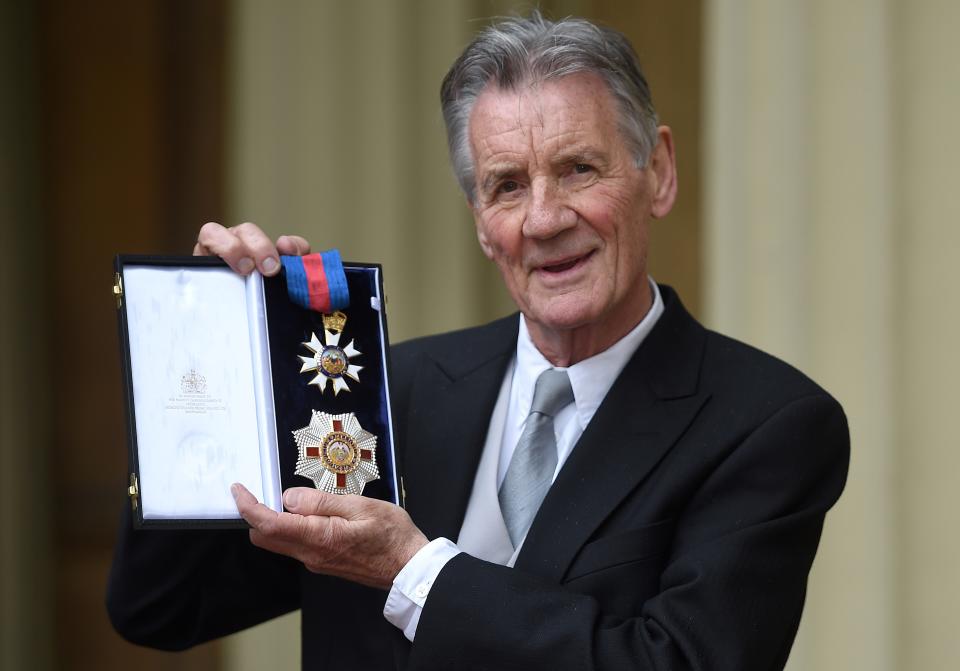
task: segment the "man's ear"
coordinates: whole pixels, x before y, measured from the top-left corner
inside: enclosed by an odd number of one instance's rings
[[[473,216],[478,240],[481,248],[484,254],[488,259],[493,260],[492,248],[484,230],[481,219],[480,214],[468,196],[466,200],[467,205]]]
[[[678,184],[674,148],[671,128],[662,125],[658,129],[658,141],[647,164],[653,178],[653,189],[651,205],[651,213],[654,218],[662,218],[670,212],[676,199]]]
[[[478,215],[474,213],[475,224],[476,228],[477,236],[480,246],[485,256],[492,261],[494,257],[493,254],[493,249],[487,237]]]

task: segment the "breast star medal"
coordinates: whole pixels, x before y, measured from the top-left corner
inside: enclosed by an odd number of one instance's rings
[[[295,474],[311,479],[319,490],[336,494],[362,494],[365,484],[380,477],[375,459],[376,437],[362,428],[353,413],[334,415],[313,410],[309,425],[293,432],[299,454]]]
[[[341,391],[351,391],[344,377],[359,382],[358,373],[364,367],[352,364],[350,360],[362,353],[354,347],[353,339],[344,347],[340,346],[339,341],[347,319],[343,312],[338,311],[331,314],[323,314],[324,332],[324,339],[322,343],[312,331],[310,341],[301,344],[312,352],[311,356],[298,355],[302,363],[300,373],[315,372],[316,376],[308,384],[319,386],[322,393],[327,387],[327,382],[331,383],[335,396]]]

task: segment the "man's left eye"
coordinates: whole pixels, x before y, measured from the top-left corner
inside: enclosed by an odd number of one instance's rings
[[[591,171],[593,166],[583,163],[578,163],[574,165],[574,172],[579,174],[583,174]]]

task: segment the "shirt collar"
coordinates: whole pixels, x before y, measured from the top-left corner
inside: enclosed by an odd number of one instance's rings
[[[664,310],[662,298],[655,282],[649,277],[654,302],[646,315],[632,330],[606,350],[562,370],[567,370],[574,393],[578,421],[582,431],[587,426],[617,377],[652,329]],[[515,377],[519,376],[517,404],[523,418],[529,413],[535,382],[541,373],[552,366],[534,345],[527,328],[524,317],[521,313],[518,335]]]

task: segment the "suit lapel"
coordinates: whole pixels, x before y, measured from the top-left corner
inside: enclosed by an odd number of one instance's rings
[[[606,518],[641,482],[671,448],[708,399],[706,394],[697,392],[700,365],[705,340],[703,328],[688,315],[671,289],[661,287],[666,311],[616,381],[558,475],[532,525],[516,564],[519,568],[559,582],[577,553]]]
[[[507,367],[515,352],[518,317],[514,316],[492,324],[481,332],[480,343],[457,347],[456,351],[427,353],[412,390],[410,418],[406,437],[405,484],[408,511],[428,538],[444,537],[456,539],[459,533],[489,425],[490,412],[494,405]]]

